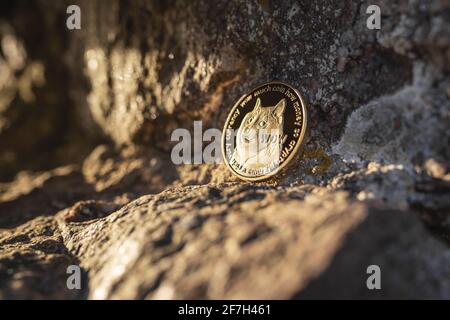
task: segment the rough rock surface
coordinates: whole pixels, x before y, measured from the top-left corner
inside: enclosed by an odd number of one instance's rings
[[[450,298],[450,3],[441,0],[353,1],[184,1],[75,1],[82,9],[82,30],[66,31],[64,19],[68,3],[39,0],[30,5],[25,0],[0,4],[0,179],[0,258],[0,298],[60,298],[75,299],[136,298],[165,299],[188,298]],[[284,80],[299,88],[308,100],[311,126],[304,154],[282,177],[258,184],[241,183],[221,165],[172,165],[170,134],[177,127],[191,128],[194,120],[203,120],[203,127],[221,128],[232,103],[248,89],[268,80]],[[83,290],[66,289],[66,267],[74,264],[82,267]],[[368,4],[379,4],[382,14],[382,29],[370,31],[366,26]],[[381,267],[381,290],[366,289],[367,268],[372,263]]]

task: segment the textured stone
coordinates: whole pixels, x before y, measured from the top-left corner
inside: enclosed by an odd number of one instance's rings
[[[351,200],[345,192],[330,193],[321,189],[310,195],[307,186],[284,188],[233,184],[226,184],[169,189],[157,195],[142,197],[104,218],[73,222],[68,221],[66,210],[51,218],[38,218],[11,232],[2,233],[0,242],[5,249],[0,258],[0,265],[18,278],[26,265],[29,269],[23,284],[28,290],[18,290],[15,280],[4,280],[1,292],[7,298],[33,298],[36,288],[29,288],[41,275],[38,267],[22,260],[20,256],[25,255],[37,265],[50,265],[60,270],[73,262],[70,257],[77,257],[79,264],[86,273],[84,290],[80,294],[93,299],[196,298],[307,298],[314,297],[343,298],[449,298],[450,289],[449,274],[450,252],[447,247],[431,237],[413,213],[394,211],[379,205]],[[382,268],[382,291],[371,291],[366,288],[366,268],[373,263]],[[46,274],[45,285],[50,293],[60,289],[63,276],[60,271],[54,274]],[[77,210],[78,204],[67,211]]]
[[[450,299],[449,266],[450,218],[450,90],[450,5],[442,0],[357,1],[236,1],[73,1],[82,9],[82,30],[68,32],[63,26],[67,2],[51,3],[41,0],[28,7],[25,1],[1,4],[0,119],[0,195],[0,298],[167,298],[362,298],[366,299],[415,298]],[[191,128],[194,120],[203,120],[203,128],[221,128],[233,102],[249,89],[268,80],[283,80],[302,90],[308,103],[310,130],[302,156],[283,175],[259,184],[240,183],[222,164],[173,166],[170,159],[170,134],[174,128]],[[78,263],[83,269],[83,291],[67,291],[65,285],[66,267]],[[366,29],[367,4],[378,4],[382,11],[382,30]],[[373,263],[381,267],[382,291],[368,291],[366,268]]]
[[[27,169],[46,170],[74,161],[81,162],[96,141],[84,139],[80,129],[82,121],[75,121],[77,108],[68,95],[68,70],[63,59],[67,46],[67,35],[64,30],[65,9],[64,2],[34,1],[20,1],[4,1],[0,6],[0,159],[0,181],[11,180],[16,172]]]
[[[66,270],[69,265],[79,265],[78,259],[69,253],[63,242],[56,223],[53,218],[44,218],[40,217],[29,223],[10,232],[6,231],[0,234],[0,245],[1,249],[0,260],[0,299],[74,299],[82,297],[82,292],[77,290],[68,290],[66,285],[67,275]]]

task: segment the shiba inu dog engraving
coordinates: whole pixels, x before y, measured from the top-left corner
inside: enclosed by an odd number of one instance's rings
[[[263,168],[269,164],[278,165],[280,151],[281,149],[281,140],[283,133],[283,114],[285,107],[285,99],[280,100],[276,106],[262,108],[260,98],[257,98],[256,104],[252,111],[246,114],[237,132],[236,141],[236,147],[234,150],[231,163],[240,163],[244,168],[257,170]]]
[[[224,160],[229,169],[236,175],[244,180],[257,181],[266,179],[276,174],[292,160],[301,146],[305,135],[307,122],[306,106],[304,100],[298,91],[289,85],[279,82],[271,82],[256,88],[249,93],[241,97],[231,110],[224,127],[222,139],[222,151]]]

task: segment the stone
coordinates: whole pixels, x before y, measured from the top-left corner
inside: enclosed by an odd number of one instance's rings
[[[36,264],[43,264],[54,255],[75,256],[85,273],[85,285],[79,297],[85,295],[92,299],[133,299],[156,298],[182,299],[217,298],[235,299],[324,298],[430,298],[447,299],[450,287],[448,265],[450,261],[450,252],[446,246],[430,236],[416,215],[411,212],[396,211],[383,206],[352,200],[346,192],[325,193],[321,195],[308,195],[303,200],[291,195],[302,192],[303,187],[275,188],[242,186],[226,183],[213,186],[228,195],[228,199],[210,197],[210,186],[190,186],[179,188],[170,188],[158,195],[144,196],[105,217],[82,222],[74,222],[66,220],[64,210],[53,218],[37,218],[14,230],[1,233],[0,243],[8,250],[1,255],[0,265],[16,275],[24,266],[21,259],[10,259],[14,248],[19,248],[33,257]],[[373,264],[379,265],[382,271],[382,291],[371,291],[366,288],[366,267]],[[7,282],[1,289],[5,297],[31,298],[34,292],[8,291],[16,284]],[[61,286],[61,274],[48,275],[47,286],[53,291]],[[196,227],[186,229],[184,219],[191,214],[202,218]],[[74,262],[67,258],[57,266],[63,269]],[[31,268],[29,277],[34,278],[40,274]],[[203,201],[206,205],[198,206],[198,201]]]
[[[20,0],[0,5],[0,213],[0,299],[185,299],[300,299],[317,298],[402,299],[449,299],[450,191],[449,58],[450,6],[444,1],[339,1],[332,5],[327,1],[195,1],[183,2],[78,0],[57,2]],[[193,132],[195,121],[202,121],[202,129],[221,128],[234,102],[244,93],[262,83],[274,80],[286,81],[304,92],[308,105],[310,131],[301,157],[282,175],[260,183],[245,183],[232,176],[223,164],[174,165],[169,155],[175,143],[169,140],[174,129],[183,128]],[[74,3],[81,8],[81,31],[65,29],[66,7]],[[68,265],[81,266],[82,290],[68,290],[66,286]],[[382,15],[380,31],[366,28],[368,4],[380,5]],[[367,288],[368,266],[379,266],[381,274],[381,290]]]

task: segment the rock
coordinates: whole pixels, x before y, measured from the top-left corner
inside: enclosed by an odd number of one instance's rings
[[[63,242],[56,223],[52,217],[39,217],[27,224],[17,228],[11,232],[5,231],[0,233],[0,245],[2,249],[0,255],[0,299],[73,299],[82,298],[82,292],[77,290],[69,290],[66,285],[67,277],[66,269],[70,265],[79,265],[78,259],[69,253]]]
[[[445,1],[341,1],[332,5],[326,0],[306,1],[179,1],[61,1],[54,4],[41,0],[30,4],[22,1],[0,5],[0,150],[0,298],[134,299],[223,298],[361,298],[366,299],[417,298],[449,299],[450,189],[449,185],[450,97],[449,93],[450,7]],[[302,90],[308,103],[310,129],[302,155],[285,173],[263,183],[247,184],[232,176],[223,164],[174,165],[170,159],[171,133],[176,128],[192,129],[194,120],[203,120],[203,128],[221,128],[232,105],[247,90],[269,80],[283,80]],[[78,4],[82,11],[82,30],[65,30],[65,8],[70,4]],[[82,291],[66,290],[67,266],[81,265],[83,282]],[[378,4],[382,12],[382,30],[370,30],[366,26],[368,4]],[[377,264],[381,271],[381,290],[367,290],[367,267]]]
[[[439,161],[435,159],[431,158],[432,159],[428,159],[425,163],[425,169],[428,175],[435,178],[444,178],[444,177],[448,172],[449,171],[446,164],[442,161]]]
[[[59,24],[64,21],[65,9],[63,2],[51,4],[45,1],[28,2],[19,0],[13,3],[6,3],[2,5],[0,17],[0,92],[0,181],[11,181],[17,172],[28,169],[37,170],[49,170],[73,161],[81,162],[97,141],[86,141],[80,128],[80,121],[74,121],[78,112],[67,93],[68,81],[69,76],[63,58],[64,51],[67,50],[65,31]],[[89,135],[84,131],[84,136]]]
[[[141,299],[145,298],[190,299],[210,298],[215,299],[265,299],[327,297],[332,298],[429,298],[448,299],[450,292],[449,271],[450,253],[447,247],[430,236],[414,213],[394,211],[379,205],[351,200],[345,192],[308,195],[302,200],[297,196],[307,192],[300,187],[282,189],[232,184],[211,185],[169,189],[157,195],[142,197],[106,217],[82,222],[69,222],[62,213],[50,218],[33,220],[11,233],[3,232],[1,242],[8,249],[0,255],[0,267],[8,266],[14,274],[29,264],[18,259],[10,260],[11,247],[20,248],[20,252],[29,252],[37,265],[48,263],[55,253],[76,256],[80,265],[89,277],[81,293],[92,299]],[[380,266],[382,273],[382,291],[372,291],[366,288],[367,267],[374,264]],[[35,288],[11,292],[9,281],[0,291],[4,297],[33,298]],[[51,293],[61,287],[61,272],[48,276],[47,286]],[[43,243],[49,240],[34,240],[41,236],[42,229],[53,242],[47,256],[41,254]],[[29,276],[22,285],[28,288],[39,274],[32,266]],[[210,197],[215,189],[228,196]],[[66,261],[57,264],[61,268],[74,262]]]
[[[106,201],[90,213],[101,216],[105,205],[112,208],[105,211],[110,212],[117,205],[121,206],[142,195],[162,191],[164,187],[169,185],[179,175],[174,170],[166,156],[159,154],[155,151],[151,152],[138,148],[129,147],[118,151],[101,144],[86,158],[82,166],[69,166],[61,167],[45,172],[22,172],[11,182],[0,184],[0,228],[9,228],[17,226],[39,215],[53,215],[57,212],[78,203],[79,209],[90,206],[92,200]],[[75,218],[81,214],[74,214]]]
[[[322,129],[312,131],[314,143],[326,146],[338,138],[348,114],[360,105],[379,95],[389,93],[399,88],[411,79],[411,62],[384,44],[376,43],[376,32],[365,28],[364,6],[346,0],[332,6],[326,1],[317,1],[307,4],[299,4],[293,1],[261,3],[255,0],[245,4],[238,1],[224,1],[212,3],[201,1],[163,5],[145,1],[124,4],[117,1],[110,3],[80,1],[81,9],[87,13],[84,18],[85,31],[74,37],[68,54],[72,57],[82,57],[86,66],[86,73],[92,89],[80,96],[86,96],[95,122],[118,144],[133,142],[149,142],[167,150],[171,131],[176,127],[190,127],[193,120],[203,120],[205,126],[221,128],[230,107],[247,90],[267,80],[285,80],[302,90],[310,104],[314,128]],[[337,72],[337,60],[352,58],[345,71]],[[335,110],[331,113],[319,111],[322,107]],[[335,124],[328,131],[329,123]],[[365,77],[375,73],[377,77]],[[100,27],[98,20],[104,21]]]
[[[82,201],[78,202],[65,213],[64,220],[68,222],[80,222],[94,219],[103,217],[108,215],[118,209],[118,205],[114,203],[110,203],[102,201],[97,201],[92,200],[88,201]]]

